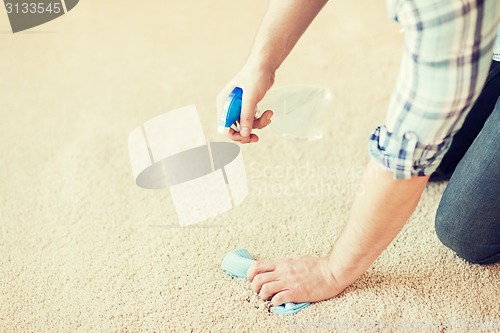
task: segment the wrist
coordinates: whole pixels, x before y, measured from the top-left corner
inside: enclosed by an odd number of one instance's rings
[[[275,78],[275,72],[268,66],[264,64],[256,62],[251,61],[247,61],[240,71],[237,76],[244,79],[245,82],[251,86],[253,86],[261,93],[259,101],[272,86],[273,86]]]
[[[248,61],[244,64],[243,69],[245,71],[252,74],[261,73],[260,75],[263,76],[272,76],[274,79],[276,70],[274,65],[271,64],[264,61],[260,61],[255,59],[248,59]]]
[[[265,72],[274,74],[280,66],[281,62],[279,59],[280,57],[272,54],[272,52],[267,51],[264,49],[254,47],[251,52],[246,62],[245,67],[250,67],[257,70]]]
[[[366,271],[372,262],[367,258],[370,256],[356,255],[346,248],[342,249],[338,242],[333,247],[327,257],[330,273],[335,277],[339,284],[345,288],[350,285]]]
[[[333,276],[337,284],[340,288],[345,289],[354,282],[356,278],[353,278],[353,270],[343,267],[330,255],[328,255],[327,258],[328,267],[331,275]]]

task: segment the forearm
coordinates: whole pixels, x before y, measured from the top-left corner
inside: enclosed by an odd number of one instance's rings
[[[288,55],[304,32],[322,8],[327,2],[327,0],[314,0],[310,1],[306,0],[271,0],[268,8],[257,34],[248,62],[257,66],[262,67],[271,72],[275,72]]]
[[[350,218],[341,234],[333,246],[329,256],[329,265],[334,276],[347,286],[365,272],[373,262],[384,250],[397,235],[416,207],[429,177],[416,177],[406,180],[394,180],[391,172],[385,171],[371,160],[368,165],[353,206]]]

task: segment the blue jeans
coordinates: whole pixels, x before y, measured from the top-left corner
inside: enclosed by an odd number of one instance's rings
[[[489,71],[487,79],[481,93],[465,119],[462,127],[454,136],[450,147],[437,169],[430,177],[430,181],[437,181],[448,180],[453,173],[457,165],[463,157],[481,130],[488,117],[490,116],[494,108],[500,92],[500,62],[492,61]]]
[[[435,225],[437,235],[441,242],[454,251],[461,257],[472,262],[482,264],[490,264],[500,262],[500,97],[497,97],[497,101],[493,111],[486,121],[483,127],[457,166],[442,197],[436,216]]]

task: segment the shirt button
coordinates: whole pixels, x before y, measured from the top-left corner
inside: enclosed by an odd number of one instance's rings
[[[407,132],[404,134],[404,138],[409,141],[416,141],[418,139],[416,134],[413,132]]]

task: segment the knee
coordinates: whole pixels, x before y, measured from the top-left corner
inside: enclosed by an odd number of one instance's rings
[[[498,262],[500,258],[499,248],[495,249],[488,245],[481,244],[481,240],[475,239],[470,230],[464,225],[471,225],[474,221],[461,221],[449,211],[445,211],[440,207],[436,215],[435,222],[435,228],[437,236],[441,243],[456,253],[461,258],[467,261],[478,264],[488,264]]]
[[[453,226],[453,222],[447,214],[439,207],[436,215],[435,222],[435,228],[436,234],[441,243],[455,252],[461,257],[465,259],[464,256],[469,257],[466,252],[466,249],[460,241],[461,237],[457,232],[457,228]]]

